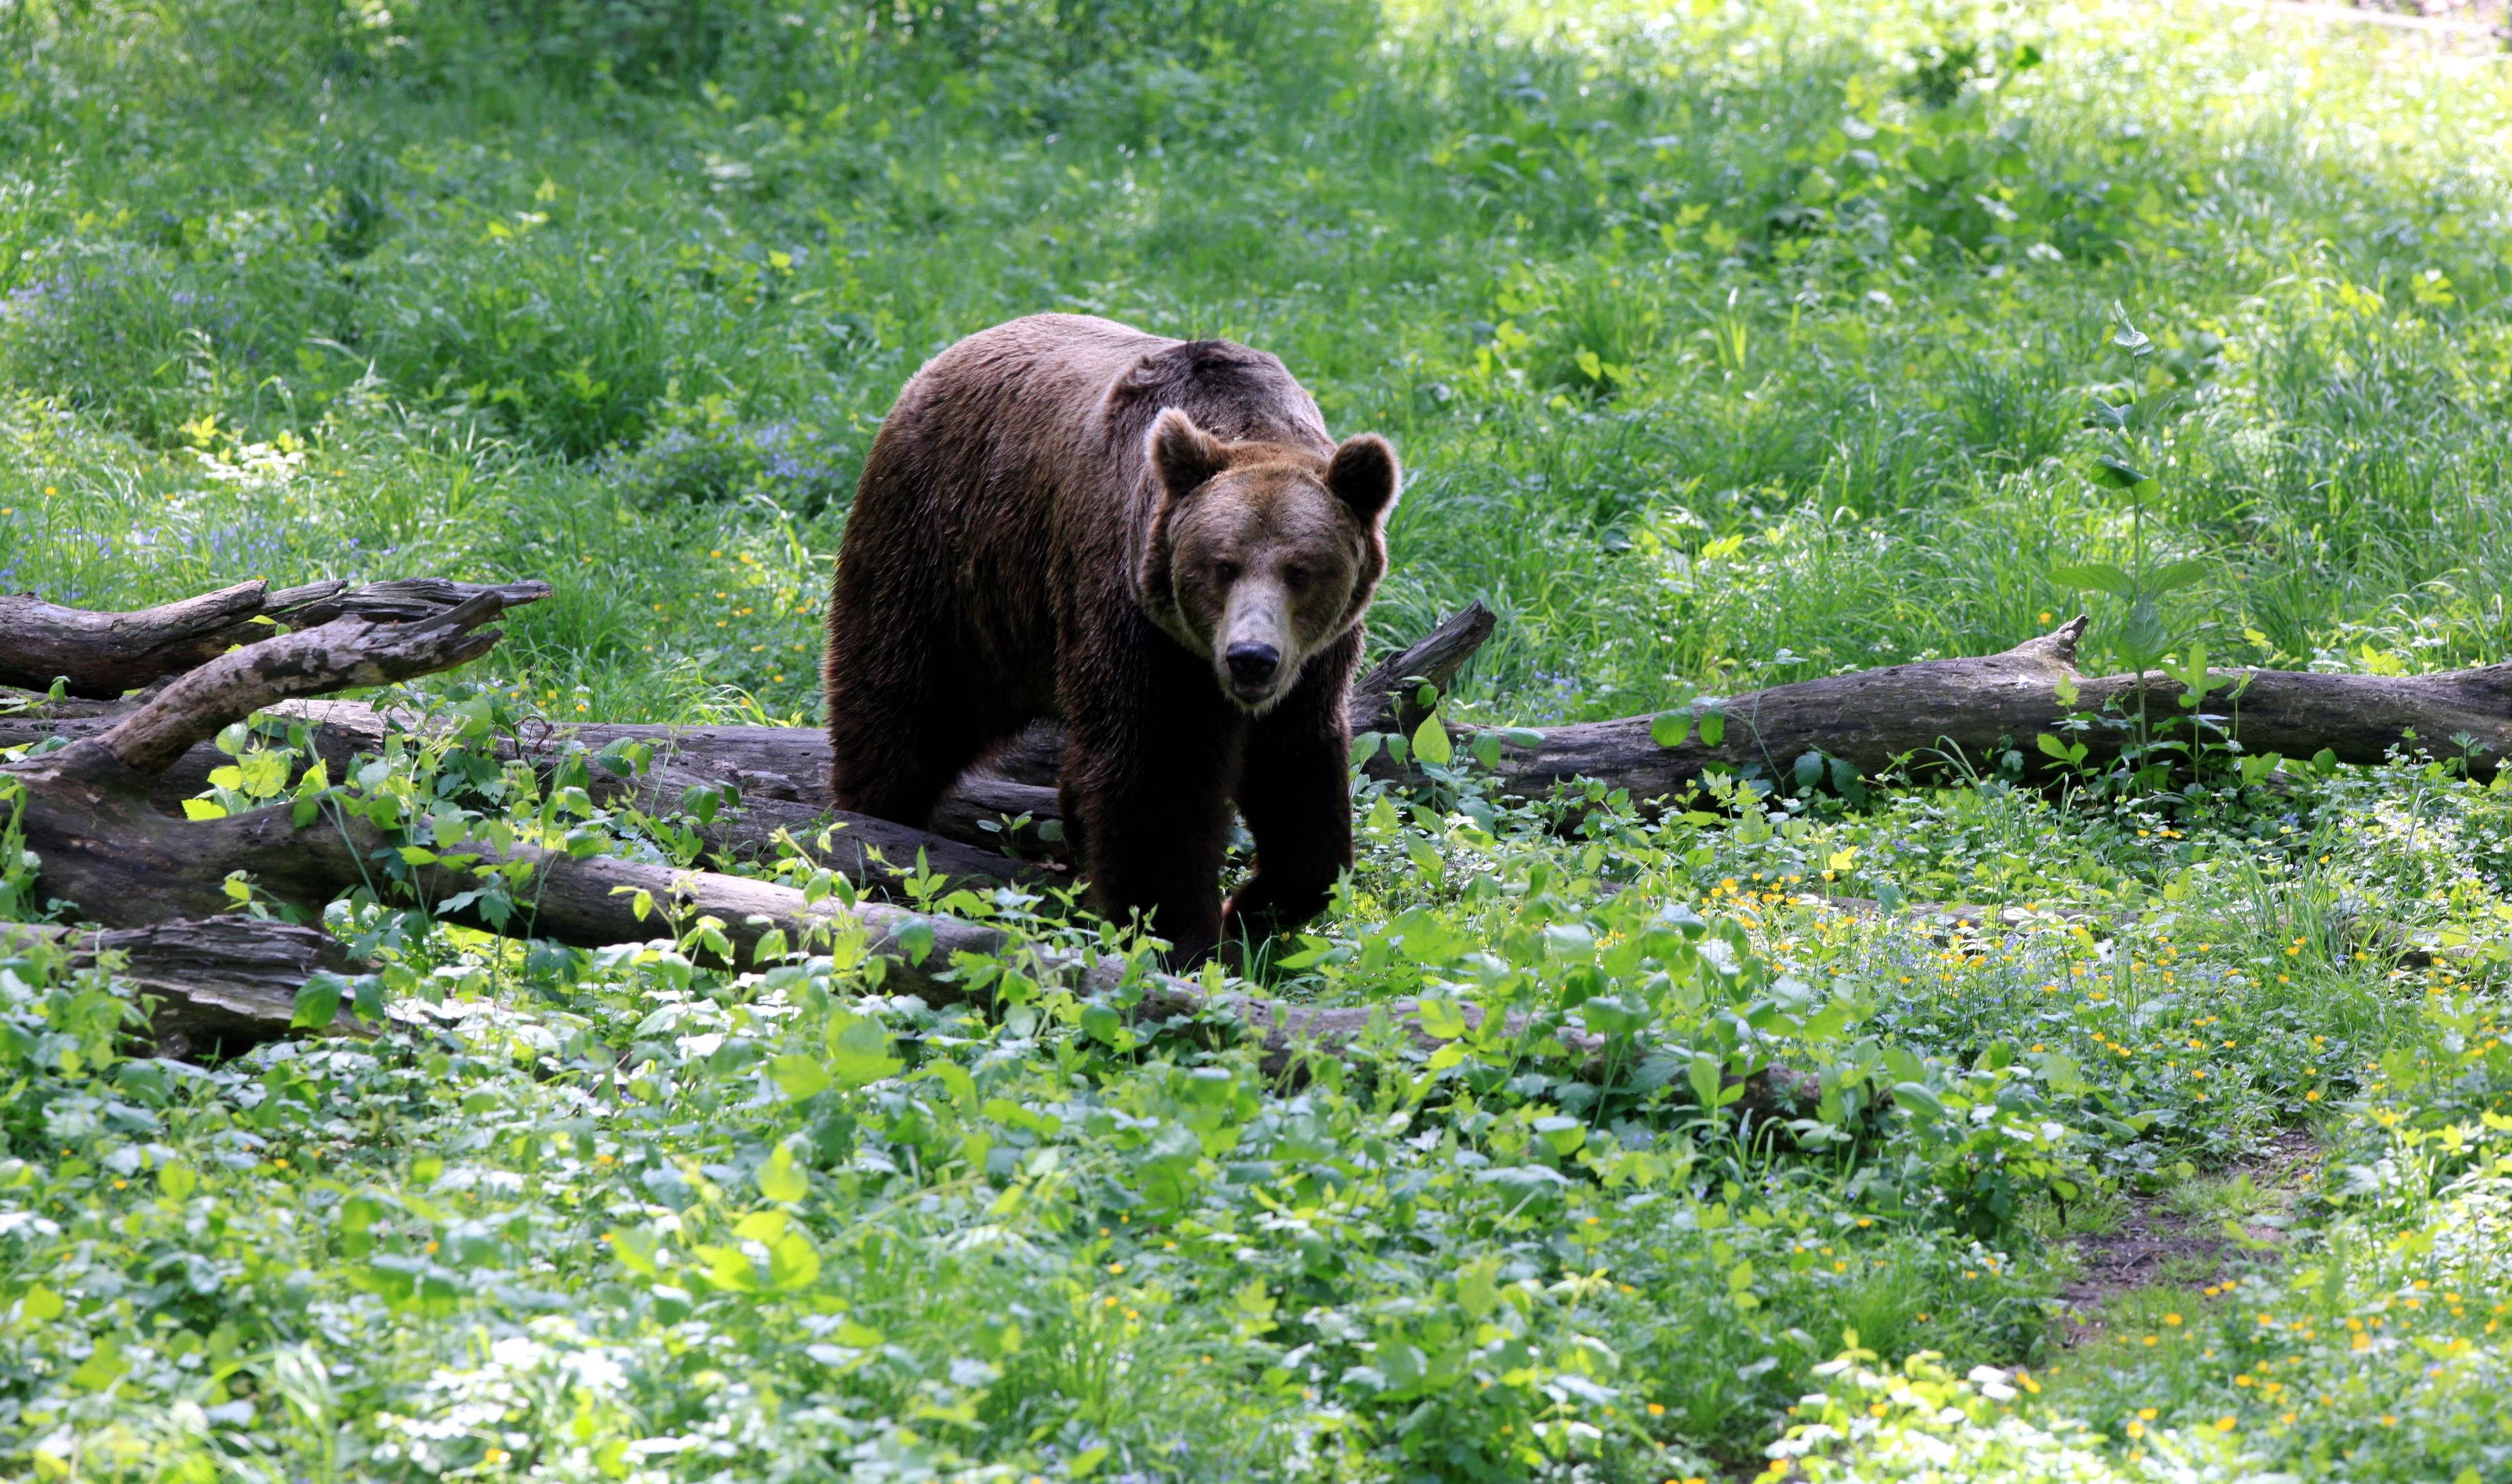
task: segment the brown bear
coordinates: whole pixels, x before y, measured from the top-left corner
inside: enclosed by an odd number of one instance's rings
[[[911,377],[876,438],[844,531],[829,607],[825,683],[838,806],[921,827],[962,771],[1040,717],[1064,723],[1061,798],[1067,838],[1089,882],[1089,906],[1119,923],[1141,912],[1180,963],[1200,958],[1229,931],[1265,932],[1314,917],[1352,859],[1345,690],[1363,643],[1362,615],[1386,567],[1384,527],[1400,483],[1393,449],[1373,434],[1334,443],[1313,399],[1275,357],[1226,340],[1175,341],[1094,317],[1046,313],[981,331],[943,351]],[[1217,891],[1234,801],[1257,843],[1253,875],[1223,908]]]

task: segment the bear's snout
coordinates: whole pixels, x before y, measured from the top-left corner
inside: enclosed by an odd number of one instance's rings
[[[1279,667],[1280,657],[1278,649],[1270,644],[1243,642],[1230,645],[1225,657],[1232,680],[1236,685],[1252,691],[1269,685]]]

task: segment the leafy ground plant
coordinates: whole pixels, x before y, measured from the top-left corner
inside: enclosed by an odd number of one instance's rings
[[[1013,948],[952,970],[994,991],[988,1016],[896,997],[856,943],[726,962],[700,920],[594,955],[479,936],[360,895],[327,919],[377,971],[309,996],[306,1035],[208,1064],[153,1058],[116,972],[10,935],[0,962],[0,1461],[34,1479],[922,1479],[2498,1478],[2502,1440],[2512,793],[2442,738],[2381,769],[2222,756],[2178,716],[2124,776],[2044,794],[1994,767],[1959,787],[1811,774],[1719,779],[1687,800],[1501,800],[1436,717],[1354,760],[1361,860],[1327,918],[1253,960],[1264,994],[1364,1005],[1418,996],[1433,1041],[1384,1032],[1284,1071],[1211,1026],[1143,1026],[1047,972],[1048,949],[1142,950],[1047,896],[901,889],[1005,928]],[[1728,725],[1718,698],[1777,680],[2014,644],[2095,593],[2091,659],[2204,677],[2210,659],[2400,673],[2507,656],[2505,75],[2488,59],[2176,7],[1090,6],[218,4],[18,8],[0,98],[0,583],[89,605],[138,605],[251,576],[551,578],[480,675],[398,708],[452,722],[316,784],[291,780],[284,726],[238,736],[197,813],[282,796],[360,811],[421,854],[488,836],[682,862],[704,850],[684,820],[609,809],[480,745],[562,719],[811,721],[818,598],[863,449],[901,379],[950,337],[1016,313],[1066,308],[1277,350],[1343,426],[1389,431],[1409,468],[1378,630],[1405,637],[1468,595],[1501,611],[1501,634],[1439,715],[1514,725],[1659,712],[1662,744]],[[2097,1281],[2099,1242],[2159,1208],[2210,1242],[2128,1287]],[[57,914],[1,835],[0,918]],[[347,1007],[382,1016],[378,1035],[316,1035]]]

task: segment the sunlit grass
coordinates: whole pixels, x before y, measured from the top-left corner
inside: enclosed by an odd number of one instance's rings
[[[586,959],[434,930],[385,952],[405,1020],[376,1040],[285,1043],[207,1073],[116,1057],[103,980],[16,957],[0,981],[0,1458],[42,1478],[1701,1478],[1939,1471],[1948,1479],[2492,1478],[2504,1413],[2507,794],[2436,767],[2293,769],[2268,783],[2118,800],[1974,785],[1557,817],[1481,798],[1469,768],[1403,805],[1368,785],[1347,907],[1264,956],[1264,993],[1366,1003],[1418,995],[1536,1016],[1529,1039],[1372,1037],[1293,1078],[1186,1036],[1145,1042],[1061,989],[994,1018],[919,1007],[830,962],[723,973],[661,943]],[[91,606],[137,606],[260,575],[552,580],[477,673],[517,716],[815,722],[818,605],[862,453],[899,383],[957,334],[1045,308],[1247,340],[1284,356],[1340,429],[1388,432],[1408,466],[1378,644],[1479,598],[1503,618],[1450,711],[1546,725],[1874,664],[2002,648],[2077,611],[2061,563],[2201,558],[2163,619],[2218,658],[2394,674],[2512,657],[2511,84],[2498,60],[2195,7],[1198,5],[1209,34],[1115,3],[1106,38],[863,40],[860,12],[691,4],[725,34],[493,26],[480,8],[229,4],[20,8],[0,100],[0,586]],[[2058,1319],[2067,1242],[2159,1219],[2244,1232],[2100,1300],[2098,1340]],[[1834,1100],[1775,1120],[1704,1116],[1700,1090],[1771,1063],[1816,1072]],[[2096,403],[2139,407],[2150,488],[2098,484]],[[1537,1053],[1549,1026],[1631,1024],[1607,1085]],[[1829,897],[2032,909],[2025,924],[1879,920]],[[874,1071],[797,1097],[776,1069],[841,1067],[850,1027]],[[1072,930],[1038,902],[972,904],[1038,941]],[[2119,663],[2120,604],[2096,598],[2087,665]],[[2299,1129],[2324,1155],[2271,1166]]]

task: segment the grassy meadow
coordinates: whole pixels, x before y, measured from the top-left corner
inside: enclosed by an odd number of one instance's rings
[[[1387,433],[1408,469],[1372,636],[1383,649],[1477,598],[1501,618],[1444,713],[1527,727],[1655,711],[1783,680],[2007,646],[2087,610],[2089,671],[2164,658],[2402,675],[2512,657],[2512,68],[2490,50],[2198,4],[1263,1],[25,0],[0,17],[0,590],[130,608],[254,577],[550,579],[496,651],[425,692],[474,721],[817,722],[818,607],[869,438],[905,376],[957,335],[1049,308],[1275,350],[1345,431]],[[386,1035],[283,1042],[209,1067],[143,1056],[111,974],[31,952],[0,964],[0,1472],[42,1480],[2491,1480],[2512,1477],[2512,786],[2455,757],[2272,769],[2190,738],[2191,765],[2024,790],[1989,759],[1959,785],[1876,778],[1840,797],[1745,777],[1661,811],[1595,790],[1582,812],[1493,799],[1465,756],[1411,792],[1358,782],[1363,859],[1333,913],[1266,964],[1265,994],[1528,1011],[1527,1035],[1379,1036],[1291,1078],[1218,1036],[1138,1030],[1015,955],[958,967],[1007,1008],[986,1017],[889,996],[856,942],[733,968],[683,934],[590,955],[484,938],[365,894],[326,919],[374,962]],[[477,730],[443,733],[337,791],[401,800],[414,848],[494,825],[688,861],[675,835],[466,757]],[[1100,938],[1058,902],[1010,891],[945,901],[1040,949]],[[1776,1065],[1822,1074],[1821,1109],[1775,1124],[1723,1105],[1722,1078]],[[2030,909],[1917,926],[1823,910],[1820,894]],[[76,918],[1,829],[0,917]],[[1550,1036],[1570,1023],[1616,1038],[1591,1078]]]

